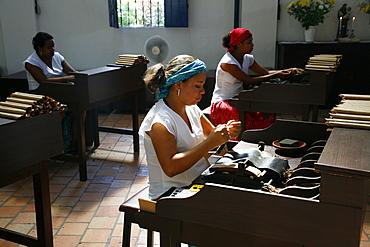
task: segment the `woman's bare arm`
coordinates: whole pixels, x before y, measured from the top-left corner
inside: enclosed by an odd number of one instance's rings
[[[47,78],[40,68],[36,66],[26,63],[25,66],[26,70],[30,73],[35,80],[40,83],[43,82],[63,82],[74,81],[74,76],[72,75],[65,76],[63,77]]]
[[[164,172],[167,176],[172,177],[185,171],[191,167],[202,158],[211,150],[216,147],[228,141],[229,139],[226,126],[219,126],[210,132],[208,137],[201,143],[195,147],[187,151],[183,152],[178,152],[177,150],[175,138],[163,125],[159,123],[155,123],[150,131],[147,132],[151,139],[160,164]]]
[[[221,64],[221,68],[225,71],[227,72],[240,81],[248,85],[258,85],[270,79],[277,78],[283,78],[291,74],[291,70],[279,70],[269,71],[261,66],[255,61],[250,68],[250,70],[257,74],[259,76],[252,77],[240,69],[237,65],[233,64],[229,64],[225,63]]]

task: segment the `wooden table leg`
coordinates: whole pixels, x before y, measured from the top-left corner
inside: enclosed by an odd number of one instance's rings
[[[99,132],[98,125],[99,127],[98,114],[97,109],[95,108],[91,110],[92,112],[92,118],[93,132],[94,139],[93,137],[94,144],[93,150],[94,148],[94,150],[99,147],[100,143]]]
[[[314,122],[318,122],[318,107],[319,109],[318,105],[313,105],[312,108],[313,106],[313,110],[312,121]]]
[[[166,234],[160,233],[160,246],[163,247],[171,247],[172,245],[171,240],[171,236]]]
[[[76,105],[76,116],[77,134],[77,139],[78,157],[79,169],[80,181],[86,181],[87,179],[87,170],[86,163],[87,159],[86,156],[86,142],[85,137],[84,116],[84,111],[82,110],[80,105]]]
[[[153,230],[149,229],[147,229],[147,247],[153,247],[154,245],[154,240],[153,242],[154,237],[154,233]]]
[[[37,237],[39,244],[38,246],[51,247],[53,246],[53,234],[52,230],[51,207],[50,200],[49,179],[47,165],[47,161],[43,161],[41,165],[45,166],[45,170],[40,173],[33,175],[33,182],[35,202],[36,219],[37,227]]]
[[[130,247],[131,235],[131,225],[133,221],[134,217],[131,215],[127,213],[125,213],[124,217],[123,232],[122,247]]]
[[[138,109],[138,92],[136,91],[132,98],[132,102],[133,108],[132,112],[133,132],[134,151],[135,153],[139,153],[139,132],[138,134],[139,128],[139,123],[138,116],[139,118]]]

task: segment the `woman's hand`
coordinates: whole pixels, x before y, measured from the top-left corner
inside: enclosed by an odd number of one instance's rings
[[[65,77],[67,83],[68,82],[74,82],[75,80],[75,76],[73,75],[69,75]]]
[[[299,75],[305,72],[304,71],[304,70],[300,68],[290,68],[288,69],[280,70],[277,75],[278,78],[283,79],[288,79],[290,76],[295,75]]]
[[[292,75],[299,75],[303,73],[305,71],[303,69],[299,68],[292,68],[288,69]]]
[[[285,69],[283,70],[277,70],[276,73],[276,77],[277,77],[284,80],[288,79],[290,76],[294,75],[294,73],[293,75],[294,71],[290,69]]]
[[[231,139],[237,138],[239,135],[241,131],[241,123],[240,121],[230,120],[229,120],[227,124],[226,124],[229,135]]]
[[[208,141],[215,147],[220,146],[220,145],[229,141],[230,137],[226,124],[221,124],[223,125],[219,125],[212,130],[207,138]]]

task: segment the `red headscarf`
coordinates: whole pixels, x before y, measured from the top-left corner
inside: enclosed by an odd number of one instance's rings
[[[235,46],[244,40],[248,38],[251,34],[251,33],[248,29],[242,28],[235,28],[237,29],[233,29],[230,33],[230,48],[226,51],[229,52],[230,52],[234,50]]]

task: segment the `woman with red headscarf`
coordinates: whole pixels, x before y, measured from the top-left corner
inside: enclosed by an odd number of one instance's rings
[[[223,37],[223,47],[228,49],[226,53],[222,58],[219,63],[216,70],[216,82],[211,103],[210,120],[215,126],[226,123],[230,120],[236,120],[240,117],[238,108],[229,105],[228,100],[233,97],[238,93],[243,90],[243,84],[252,87],[270,79],[277,78],[285,78],[289,75],[299,73],[303,70],[295,68],[283,70],[275,70],[269,71],[257,63],[251,53],[254,47],[252,35],[248,29],[240,28],[236,28]],[[252,129],[263,129],[268,127],[275,121],[275,114],[266,114],[259,112],[247,112],[246,117],[245,130]],[[258,75],[254,77],[248,76],[248,69]]]

